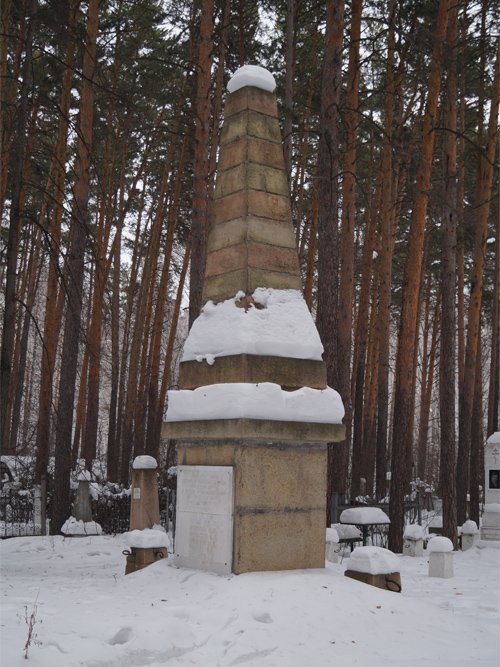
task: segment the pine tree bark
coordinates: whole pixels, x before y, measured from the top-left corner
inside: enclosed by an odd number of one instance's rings
[[[467,518],[466,499],[468,488],[468,474],[472,425],[472,415],[477,347],[480,325],[480,316],[483,284],[488,217],[489,213],[498,122],[500,95],[500,73],[499,69],[500,39],[495,63],[489,123],[484,154],[480,162],[476,192],[474,258],[471,280],[463,386],[460,397],[459,422],[459,437],[457,461],[457,517],[458,525],[462,525]]]
[[[286,9],[286,38],[285,61],[285,86],[284,131],[283,150],[284,154],[285,170],[288,186],[289,195],[291,195],[292,149],[292,128],[293,106],[294,59],[294,38],[295,0],[287,0]]]
[[[440,407],[441,429],[441,448],[440,467],[441,489],[443,501],[443,535],[447,537],[457,546],[457,529],[455,467],[456,435],[455,430],[455,404],[456,400],[455,383],[456,319],[455,304],[456,282],[457,207],[457,84],[456,80],[458,23],[458,3],[450,9],[448,27],[448,65],[447,69],[444,153],[443,205],[442,286],[441,357],[441,402]]]
[[[15,306],[17,275],[17,251],[19,242],[20,224],[23,212],[20,206],[28,114],[28,93],[31,79],[32,45],[34,36],[38,5],[38,0],[31,0],[29,6],[29,20],[25,48],[25,55],[23,67],[23,78],[21,87],[17,131],[17,135],[13,149],[11,167],[13,185],[10,212],[10,218],[5,260],[7,269],[4,302],[4,315],[0,364],[0,453],[5,448],[6,442],[5,437],[8,431],[7,416],[8,404],[11,399],[11,382],[12,360],[14,350],[15,316]]]
[[[89,193],[89,176],[91,160],[94,89],[93,81],[96,69],[96,47],[99,19],[99,8],[100,0],[90,0],[87,15],[87,25],[80,97],[79,128],[77,140],[72,218],[73,235],[68,257],[69,274],[67,288],[67,308],[61,362],[61,374],[59,386],[59,397],[57,406],[54,484],[51,530],[52,534],[58,534],[64,522],[69,517],[69,505],[71,454],[71,442],[75,388],[80,333],[84,272],[84,259],[86,243]]]
[[[337,381],[336,352],[338,324],[337,316],[338,308],[338,219],[339,213],[338,190],[339,168],[339,114],[344,16],[344,0],[327,0],[325,51],[323,68],[319,150],[319,205],[318,228],[318,287],[317,326],[324,348],[323,356],[327,367],[327,382],[329,386],[335,386]],[[328,443],[327,496],[327,523],[330,519],[331,507],[331,493],[336,492],[346,492],[348,455],[345,445]]]
[[[389,548],[396,553],[402,553],[403,544],[405,475],[407,443],[410,437],[408,430],[410,419],[413,378],[413,366],[418,303],[420,287],[423,245],[435,134],[434,129],[438,103],[443,55],[443,45],[445,40],[450,2],[446,0],[440,0],[425,114],[421,150],[420,164],[417,174],[417,191],[411,218],[409,238],[403,283],[402,308],[396,363],[394,421],[392,446],[390,510]]]
[[[487,437],[499,430],[499,405],[500,383],[500,325],[499,320],[500,298],[500,198],[499,196],[496,214],[495,239],[495,251],[493,285],[492,338],[489,383],[488,408]]]
[[[482,366],[481,327],[478,333],[477,345],[474,394],[473,399],[471,441],[470,472],[470,483],[469,487],[470,493],[469,514],[469,518],[477,523],[478,527],[480,524],[480,486],[484,486],[484,454],[483,421],[482,380]]]
[[[390,318],[393,246],[392,229],[392,203],[395,198],[392,189],[392,145],[395,99],[395,25],[397,0],[390,0],[388,15],[388,48],[386,80],[384,124],[384,135],[381,159],[382,185],[382,193],[380,217],[381,250],[379,272],[378,339],[379,339],[377,410],[377,444],[378,460],[382,463],[387,447],[388,413],[389,397]]]
[[[203,284],[204,280],[206,260],[206,248],[208,228],[209,224],[207,206],[207,196],[210,138],[209,134],[210,120],[210,85],[211,81],[214,21],[214,0],[203,0],[202,5],[198,65],[198,78],[196,102],[196,115],[195,146],[193,168],[193,192],[191,233],[192,241],[190,280],[189,323],[190,328],[201,311]]]
[[[57,306],[59,291],[59,263],[61,228],[63,213],[64,185],[66,173],[65,168],[66,162],[70,104],[76,44],[75,30],[80,0],[73,0],[68,21],[68,42],[66,50],[66,66],[63,77],[57,141],[55,150],[56,154],[54,181],[53,207],[49,235],[50,242],[49,251],[49,266],[48,270],[43,339],[43,351],[41,361],[40,381],[36,438],[36,456],[35,477],[36,483],[40,484],[42,474],[46,474],[49,457],[50,429],[50,420],[52,405],[52,392],[56,353],[59,339],[60,327],[60,318]]]
[[[336,389],[340,394],[345,408],[346,437],[345,441],[337,445],[338,449],[343,449],[347,451],[346,459],[350,449],[352,430],[351,371],[351,354],[353,319],[354,283],[354,271],[355,267],[354,244],[356,201],[356,165],[357,143],[358,106],[360,67],[360,42],[362,7],[362,0],[353,0],[351,7],[351,23],[347,83],[345,120],[346,126],[346,148],[342,189],[342,215],[339,299],[339,308],[337,354],[337,373],[338,383]]]

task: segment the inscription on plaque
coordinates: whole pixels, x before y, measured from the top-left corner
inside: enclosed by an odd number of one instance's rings
[[[133,499],[140,499],[141,495],[141,491],[140,487],[137,487],[133,489]]]
[[[232,568],[233,500],[233,468],[224,466],[179,466],[178,473],[177,518],[177,526],[175,552],[177,557],[177,563],[182,566],[197,568],[224,574],[230,573]]]

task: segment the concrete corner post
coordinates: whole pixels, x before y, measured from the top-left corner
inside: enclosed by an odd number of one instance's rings
[[[131,502],[130,519],[130,530],[142,530],[146,528],[151,528],[156,524],[160,524],[159,500],[157,478],[157,462],[153,457],[147,456],[139,456],[134,460],[132,474]]]

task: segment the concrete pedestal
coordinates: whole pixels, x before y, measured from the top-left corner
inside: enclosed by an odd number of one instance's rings
[[[148,548],[137,548],[133,547],[130,549],[131,553],[127,556],[126,569],[125,574],[127,575],[136,571],[144,568],[151,564],[168,556],[166,547]]]
[[[338,563],[338,555],[340,551],[340,544],[333,542],[326,542],[326,553],[325,555],[327,562]]]
[[[413,539],[405,538],[404,539],[403,555],[414,557],[423,557],[423,539],[411,540]]]
[[[476,540],[476,535],[462,534],[461,545],[461,549],[462,551],[466,551],[474,546],[474,544]]]
[[[454,576],[453,565],[453,552],[433,552],[429,554],[429,577],[446,578],[451,578]]]
[[[132,476],[131,504],[130,521],[130,530],[142,530],[146,528],[151,528],[156,524],[160,524],[159,500],[156,469],[148,468],[146,469],[132,469]]]
[[[348,577],[367,584],[383,589],[399,593],[402,589],[401,580],[401,576],[399,572],[396,572],[388,574],[380,574],[376,575],[358,572],[356,571],[346,570],[344,574]]]
[[[185,466],[231,466],[234,471],[233,558],[233,572],[237,574],[254,571],[312,568],[323,568],[325,560],[325,499],[327,452],[325,443],[295,443],[272,440],[268,442],[245,440],[233,441],[218,440],[200,443],[178,442],[178,464]]]

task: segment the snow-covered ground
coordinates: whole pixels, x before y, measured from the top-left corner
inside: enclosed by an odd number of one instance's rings
[[[495,543],[480,542],[469,551],[455,553],[455,576],[451,579],[428,578],[428,558],[400,557],[403,594],[380,590],[342,576],[350,557],[322,569],[223,576],[175,567],[172,557],[125,577],[124,537],[99,536],[80,538],[46,537],[12,538],[1,542],[2,587],[1,592],[1,666],[25,665],[24,650],[28,635],[25,608],[29,619],[36,604],[34,632],[37,636],[27,649],[30,664],[52,667],[89,666],[196,665],[206,667],[241,665],[269,667],[322,667],[331,665],[398,666],[434,665],[458,667],[468,665],[499,666],[500,552]]]

